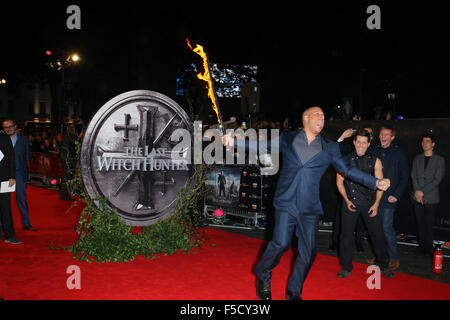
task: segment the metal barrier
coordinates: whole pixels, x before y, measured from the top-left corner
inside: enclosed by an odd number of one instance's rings
[[[59,153],[51,152],[44,153],[38,152],[32,152],[31,157],[29,163],[29,167],[30,179],[36,179],[41,180],[44,184],[53,185],[60,184],[61,179],[62,175],[62,168]]]

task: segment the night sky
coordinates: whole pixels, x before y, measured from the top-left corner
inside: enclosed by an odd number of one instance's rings
[[[187,47],[185,37],[204,46],[212,62],[258,65],[258,80],[261,85],[261,108],[268,116],[299,115],[306,106],[319,105],[329,114],[333,106],[341,104],[344,96],[353,97],[354,107],[368,116],[375,105],[386,103],[386,92],[391,90],[398,95],[397,112],[409,118],[449,117],[449,42],[448,9],[442,1],[432,3],[421,1],[413,5],[396,1],[397,6],[361,1],[356,4],[335,4],[317,1],[310,5],[293,6],[289,3],[276,2],[265,6],[258,2],[221,2],[201,8],[199,1],[185,1],[183,5],[172,2],[161,6],[155,1],[140,2],[123,1],[119,3],[97,2],[42,2],[31,4],[10,4],[3,1],[1,5],[1,48],[0,73],[9,75],[17,72],[36,73],[47,72],[45,50],[51,50],[53,56],[77,51],[83,59],[81,63],[67,72],[77,73],[78,91],[88,108],[94,112],[109,99],[128,90],[143,89],[158,91],[178,101],[185,108],[184,98],[175,96],[175,79],[178,71],[198,59]],[[371,4],[378,4],[381,9],[381,30],[368,30],[366,26],[366,7]],[[68,30],[66,9],[72,3],[81,7],[81,30]],[[225,106],[240,103],[235,99],[221,104]],[[223,110],[224,114],[230,116],[233,111]],[[362,106],[359,102],[362,87]]]

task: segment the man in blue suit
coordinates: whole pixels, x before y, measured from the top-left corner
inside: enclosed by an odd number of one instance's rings
[[[319,217],[323,212],[319,196],[319,185],[322,176],[330,164],[349,179],[362,184],[374,190],[378,188],[385,191],[390,185],[389,179],[378,179],[351,166],[340,153],[338,144],[322,137],[320,133],[323,129],[325,118],[322,109],[318,107],[311,107],[304,112],[302,117],[303,129],[299,131],[286,131],[281,134],[279,148],[282,152],[283,158],[282,167],[274,196],[275,220],[273,235],[261,260],[257,265],[254,271],[257,277],[256,286],[258,299],[265,300],[271,300],[271,279],[272,271],[279,263],[282,256],[290,247],[294,229],[298,239],[298,255],[287,287],[286,296],[287,300],[301,300],[303,284],[316,256],[316,246],[315,242],[318,225]],[[223,141],[228,148],[233,144],[232,140],[225,136]]]
[[[16,165],[16,201],[22,217],[22,224],[24,230],[36,231],[37,229],[31,226],[29,214],[29,210],[27,200],[27,195],[26,191],[28,178],[29,178],[28,167],[28,162],[31,156],[31,153],[27,136],[16,133],[17,126],[14,120],[10,119],[6,119],[1,123],[5,132],[11,139],[14,149]]]

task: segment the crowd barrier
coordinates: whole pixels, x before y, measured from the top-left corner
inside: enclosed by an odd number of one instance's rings
[[[62,176],[62,170],[59,153],[49,152],[45,153],[37,152],[32,152],[29,164],[30,179],[37,179],[41,180],[44,184],[59,184]]]

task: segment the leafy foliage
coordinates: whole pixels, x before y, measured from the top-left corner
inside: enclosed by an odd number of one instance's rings
[[[199,248],[207,242],[206,231],[201,232],[198,226],[201,214],[198,204],[204,193],[204,182],[206,171],[206,165],[196,166],[193,175],[178,195],[173,215],[152,225],[142,227],[142,231],[138,233],[132,232],[135,228],[127,224],[116,214],[116,210],[109,207],[106,199],[91,199],[85,190],[79,168],[79,161],[73,173],[74,178],[68,183],[71,194],[77,196],[79,202],[85,203],[85,207],[80,216],[76,231],[79,236],[73,246],[64,248],[74,254],[74,258],[82,261],[111,262],[118,262],[133,261],[138,254],[152,259],[158,254],[170,255],[176,252],[190,253],[193,248]],[[77,160],[82,146],[77,142]]]

